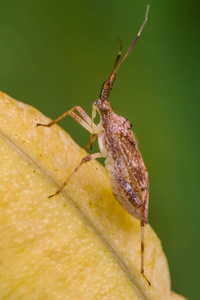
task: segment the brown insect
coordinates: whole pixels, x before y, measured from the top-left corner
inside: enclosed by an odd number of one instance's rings
[[[40,126],[50,127],[67,115],[69,115],[87,130],[90,132],[90,147],[97,137],[100,150],[100,152],[88,155],[82,160],[69,177],[57,191],[58,192],[48,197],[53,197],[61,192],[68,182],[83,164],[97,158],[105,157],[105,166],[108,171],[113,193],[115,197],[126,211],[131,215],[140,220],[141,224],[141,273],[150,286],[150,282],[145,275],[144,268],[144,225],[148,223],[148,210],[149,188],[148,173],[141,155],[138,149],[136,139],[131,129],[131,125],[128,120],[114,113],[108,99],[116,77],[116,73],[136,43],[146,23],[149,9],[149,4],[146,11],[145,19],[137,35],[121,62],[117,65],[121,55],[121,48],[118,54],[114,66],[110,75],[102,87],[100,98],[93,103],[92,110],[92,117],[90,118],[84,110],[80,106],[76,106],[66,112],[59,117],[48,124],[36,124]],[[93,122],[96,115],[97,110],[100,116],[100,123],[97,125]],[[74,112],[75,110],[80,114],[78,115]],[[93,134],[95,135],[93,139]]]

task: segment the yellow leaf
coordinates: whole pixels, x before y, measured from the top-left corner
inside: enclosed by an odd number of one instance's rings
[[[140,223],[124,211],[113,196],[106,170],[96,161],[88,163],[82,167],[68,184],[62,193],[50,199],[47,197],[57,190],[86,154],[71,138],[66,132],[56,125],[51,128],[36,127],[36,122],[45,123],[50,121],[36,109],[11,98],[4,93],[0,93],[0,230],[0,294],[2,299],[110,299],[183,299],[182,297],[171,293],[168,265],[159,240],[149,224],[145,228],[145,271],[152,284],[150,288],[140,273]]]

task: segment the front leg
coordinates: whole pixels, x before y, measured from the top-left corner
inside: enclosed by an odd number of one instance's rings
[[[37,123],[37,127],[41,126],[46,127],[50,127],[62,119],[66,116],[69,115],[77,122],[88,131],[92,134],[96,134],[100,132],[101,130],[102,129],[93,122],[93,121],[87,114],[80,106],[76,106],[71,109],[67,111],[60,116],[54,120],[47,124],[45,124]],[[74,112],[75,109],[79,114],[81,116],[79,116],[75,113]]]

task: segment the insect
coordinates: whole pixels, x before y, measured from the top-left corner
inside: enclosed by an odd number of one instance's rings
[[[36,124],[40,126],[50,127],[66,116],[69,115],[87,130],[90,132],[90,147],[97,137],[100,151],[100,152],[91,154],[82,159],[79,164],[72,173],[55,194],[48,197],[52,197],[59,194],[67,184],[72,177],[82,165],[96,158],[105,157],[105,166],[109,174],[113,194],[124,209],[132,216],[140,220],[141,226],[141,273],[150,286],[151,284],[147,278],[144,271],[144,227],[148,222],[148,210],[149,188],[148,173],[141,155],[138,149],[136,139],[131,129],[131,125],[128,120],[114,113],[108,99],[116,77],[116,73],[136,43],[146,23],[149,9],[149,4],[146,11],[145,19],[136,37],[125,55],[118,65],[121,54],[121,48],[118,54],[111,73],[108,78],[104,83],[101,92],[100,98],[95,101],[92,106],[92,114],[91,119],[87,114],[80,106],[76,106],[66,112],[48,124]],[[100,116],[100,123],[97,125],[93,122],[96,115],[96,110]],[[77,110],[78,114],[73,111]]]

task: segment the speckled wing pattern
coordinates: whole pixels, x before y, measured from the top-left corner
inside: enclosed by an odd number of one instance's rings
[[[108,138],[113,140],[112,144],[116,145],[115,149],[111,154],[113,161],[107,168],[109,172],[113,193],[116,198],[120,203],[124,209],[136,218],[139,219],[141,218],[141,213],[140,206],[144,206],[145,210],[145,223],[148,223],[148,203],[149,189],[148,174],[141,155],[137,147],[137,143],[133,133],[130,129],[126,135],[119,135],[114,134]]]

